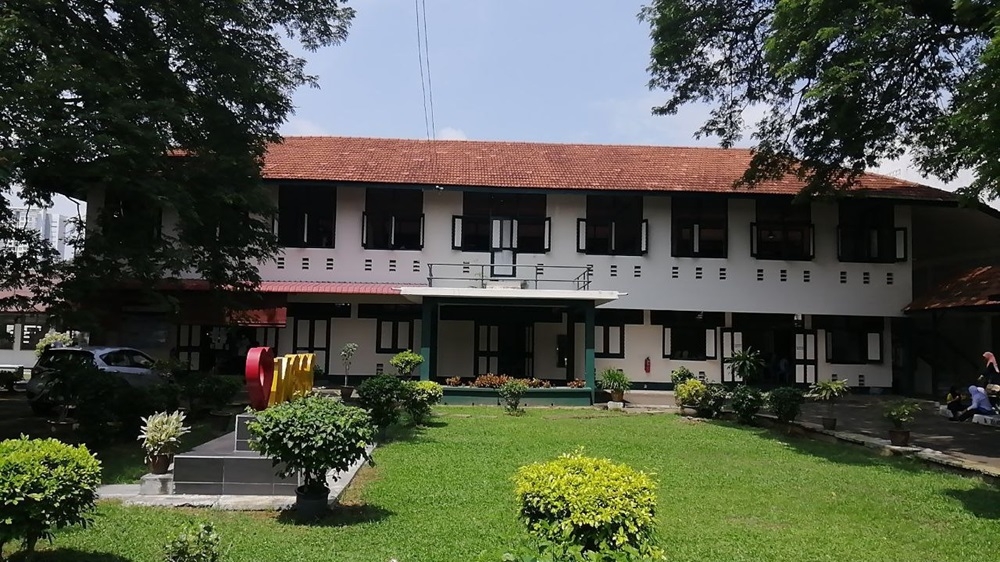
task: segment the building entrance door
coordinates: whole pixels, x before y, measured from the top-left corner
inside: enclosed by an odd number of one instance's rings
[[[491,373],[519,378],[530,378],[534,376],[533,353],[534,334],[533,323],[514,319],[498,321],[490,324],[476,323],[475,346],[476,352],[475,363],[477,370],[476,375]]]

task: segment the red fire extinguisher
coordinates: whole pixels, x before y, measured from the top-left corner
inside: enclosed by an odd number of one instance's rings
[[[644,363],[644,370],[647,375],[651,372],[651,362],[649,357],[646,357]]]

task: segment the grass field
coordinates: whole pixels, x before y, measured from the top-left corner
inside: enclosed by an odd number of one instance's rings
[[[449,562],[499,559],[499,554],[522,537],[509,478],[519,465],[551,458],[582,445],[588,454],[607,457],[655,473],[660,484],[658,513],[660,541],[672,561],[866,561],[930,561],[987,560],[1000,555],[1000,492],[972,479],[931,471],[909,460],[871,456],[863,451],[719,423],[690,422],[673,415],[616,414],[584,410],[533,410],[523,417],[508,417],[497,408],[440,408],[434,426],[376,450],[376,466],[363,471],[335,516],[317,526],[295,526],[285,516],[124,507],[113,503],[102,504],[95,524],[90,529],[59,532],[53,545],[37,560],[95,562],[160,561],[162,545],[188,522],[212,520],[227,550],[224,560],[236,562],[363,562]]]

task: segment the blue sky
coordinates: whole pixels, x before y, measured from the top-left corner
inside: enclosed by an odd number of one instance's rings
[[[694,133],[706,115],[705,107],[691,106],[672,117],[654,117],[649,110],[666,98],[662,92],[650,92],[646,86],[650,42],[647,26],[636,19],[642,0],[426,0],[429,54],[437,138],[672,145],[715,145],[716,139],[694,139]],[[294,96],[296,112],[281,131],[288,135],[330,135],[425,138],[414,0],[352,0],[357,14],[346,43],[312,53],[300,52],[308,61],[307,72],[318,77],[319,88],[301,88]],[[905,161],[886,163],[878,171],[931,185],[949,187],[934,179],[924,179]],[[952,184],[955,188],[968,181],[967,175]],[[56,210],[71,209],[60,201]]]

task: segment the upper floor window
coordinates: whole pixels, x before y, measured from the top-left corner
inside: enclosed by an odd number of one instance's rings
[[[279,244],[285,247],[333,248],[335,241],[336,188],[332,186],[316,185],[279,185],[277,232]]]
[[[100,217],[103,232],[108,239],[147,247],[161,237],[162,209],[156,205],[154,201],[134,192],[122,191],[108,189]]]
[[[894,206],[891,202],[870,200],[849,200],[840,202],[838,234],[838,256],[841,262],[887,263],[907,260],[907,232],[905,228],[896,228],[894,217]]]
[[[362,243],[366,249],[397,250],[418,250],[423,248],[424,219],[423,210],[423,191],[418,189],[378,188],[367,188]]]
[[[586,219],[578,219],[578,251],[589,254],[606,255],[631,255],[636,256],[645,254],[648,249],[648,223],[643,217],[643,196],[625,196],[587,195]]]
[[[500,250],[511,250],[521,253],[544,253],[548,251],[550,239],[550,225],[546,213],[546,196],[542,194],[520,194],[465,192],[463,196],[463,215],[454,217],[453,230],[453,248],[468,251],[486,252]]]
[[[756,222],[751,225],[751,256],[760,259],[799,260],[811,260],[814,255],[814,231],[811,219],[811,207],[809,203],[794,203],[792,198],[768,198],[756,200]]]
[[[694,257],[725,258],[727,254],[727,245],[728,200],[724,198],[703,197],[676,197],[672,199],[672,256],[677,257]]]

